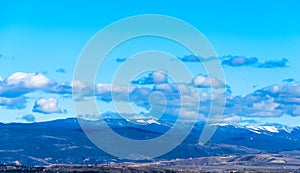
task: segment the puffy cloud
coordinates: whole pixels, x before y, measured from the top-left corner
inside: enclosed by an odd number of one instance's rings
[[[66,94],[71,94],[74,92],[87,94],[83,96],[89,96],[95,92],[97,98],[108,103],[112,101],[112,93],[113,93],[117,101],[129,101],[137,105],[146,109],[150,109],[151,107],[149,101],[153,92],[161,92],[166,98],[170,107],[175,107],[181,104],[179,98],[178,88],[184,96],[184,106],[190,106],[192,101],[196,98],[189,97],[188,95],[191,94],[190,86],[184,84],[176,85],[167,83],[167,76],[165,72],[157,70],[152,72],[150,76],[153,83],[153,86],[144,87],[132,85],[128,87],[124,86],[109,84],[96,84],[95,87],[88,86],[80,81],[62,82],[54,82],[44,75],[39,73],[20,73],[22,72],[14,73],[2,82],[0,82],[0,106],[5,106],[12,109],[18,109],[25,108],[26,104],[26,100],[24,94],[39,90],[47,93]],[[57,107],[57,100],[53,98],[48,99],[40,99],[36,101],[32,111],[46,114],[64,112]],[[156,102],[159,104],[166,104],[162,102]]]
[[[226,106],[225,111],[225,115],[230,115],[232,114],[241,116],[262,117],[280,116],[284,113],[283,109],[280,108],[280,104],[276,102],[274,98],[268,95],[253,93],[252,93],[245,96],[238,96],[227,98]]]
[[[143,108],[148,109],[150,108],[149,102],[149,98],[152,91],[150,88],[146,87],[137,87],[133,89],[129,96],[129,100],[132,102],[133,102],[137,105],[141,107],[145,107]]]
[[[70,83],[66,82],[56,82],[44,88],[40,89],[41,90],[47,93],[63,94],[72,94],[72,85],[71,87]]]
[[[49,79],[49,78],[40,73],[29,73],[18,72],[14,73],[6,79],[6,83],[9,85],[21,85],[25,87],[26,88],[42,88],[48,85],[53,82]]]
[[[112,99],[112,92],[118,101],[128,101],[128,97],[132,102],[138,103],[138,105],[148,105],[148,101],[150,94],[154,91],[158,91],[162,92],[167,95],[169,99],[173,99],[178,97],[178,88],[175,88],[179,86],[186,92],[190,92],[188,87],[184,84],[177,86],[167,83],[167,74],[163,71],[156,70],[158,71],[154,71],[147,76],[151,78],[151,82],[154,86],[143,87],[139,87],[135,85],[127,86],[114,85],[110,84],[96,84],[95,87],[91,86],[88,86],[80,81],[62,82],[55,82],[51,80],[43,74],[35,73],[15,73],[10,76],[2,82],[0,82],[0,97],[7,98],[16,98],[24,95],[25,94],[39,90],[47,93],[64,94],[72,94],[72,92],[83,94],[82,97],[89,96],[95,93],[98,98],[99,99],[106,102],[110,102]]]
[[[58,113],[62,113],[63,111],[57,107],[58,102],[55,98],[51,98],[45,99],[41,98],[43,99],[40,99],[36,101],[32,111],[35,112],[43,113],[45,114]]]
[[[22,96],[20,97],[12,98],[0,97],[0,106],[4,106],[9,109],[21,109],[25,108],[26,104],[26,98]]]
[[[218,99],[219,96],[212,94],[207,90],[202,91],[198,93],[200,91],[189,84],[180,84],[158,83],[151,86],[142,86],[144,87],[134,85],[129,87],[125,86],[121,86],[109,84],[96,84],[96,96],[101,100],[107,102],[112,102],[112,93],[114,93],[116,101],[128,101],[135,104],[137,106],[152,112],[155,111],[160,111],[155,109],[165,109],[163,114],[175,117],[179,114],[179,110],[181,110],[183,114],[187,119],[193,116],[197,115],[197,108],[201,102],[204,102],[200,104],[204,106],[202,113],[207,113],[209,110],[209,104],[212,99]]]
[[[210,77],[200,74],[193,79],[192,84],[169,84],[166,72],[158,70],[150,73],[145,77],[138,80],[140,84],[151,84],[150,86],[144,85],[142,86],[138,85],[124,86],[109,84],[96,84],[95,87],[86,85],[80,81],[62,82],[54,82],[44,75],[39,73],[15,73],[0,82],[0,105],[9,109],[21,109],[26,107],[26,98],[24,94],[38,90],[48,93],[67,94],[72,94],[72,91],[78,93],[87,93],[87,97],[95,92],[97,98],[102,101],[112,102],[112,92],[118,101],[129,101],[134,104],[147,110],[151,110],[150,102],[154,92],[160,92],[166,101],[156,100],[155,104],[162,105],[166,105],[166,114],[170,114],[177,115],[179,107],[184,107],[184,114],[188,117],[193,116],[196,110],[192,108],[199,104],[201,109],[198,113],[202,115],[208,115],[210,109],[211,101],[219,98],[218,94],[212,94],[208,87],[221,88],[227,87],[217,77]],[[300,84],[291,79],[285,81],[280,85],[274,85],[262,88],[255,91],[244,96],[234,96],[227,95],[227,99],[224,117],[231,117],[235,115],[240,117],[247,116],[263,117],[280,116],[284,114],[288,114],[294,116],[300,116]],[[48,99],[41,99],[37,100],[32,111],[46,114],[64,112],[57,107],[57,100],[53,98]],[[191,88],[195,89],[200,93],[195,93]],[[154,98],[158,99],[163,97],[159,96]],[[196,89],[192,86],[200,88]],[[237,116],[233,119],[237,120]]]
[[[282,85],[274,85],[260,89],[261,90],[256,91],[257,95],[267,95],[275,99],[273,101],[279,104],[278,109],[282,110],[283,114],[288,114],[292,116],[300,116],[300,111],[299,107],[300,103],[300,84],[296,83],[285,83]]]
[[[166,83],[167,81],[167,75],[165,71],[157,70],[155,71],[153,71],[152,74],[152,78],[154,83]]]
[[[73,92],[79,93],[84,91],[87,87],[85,84],[78,80],[72,80],[69,84],[70,86],[73,90]]]
[[[170,92],[174,92],[175,90],[175,88],[171,85],[167,83],[161,83],[163,84],[158,84],[153,87],[153,90],[156,91],[161,91]]]
[[[91,90],[91,88],[89,88],[79,81],[63,82],[57,82],[53,81],[43,74],[39,73],[28,73],[16,72],[18,73],[14,73],[7,78],[2,81],[0,81],[0,97],[8,97],[10,98],[19,97],[25,94],[36,91],[42,91],[47,93],[64,94],[72,94],[72,88],[74,92],[82,92],[87,90]]]
[[[66,70],[62,68],[60,68],[55,71],[58,73],[66,73]]]
[[[169,100],[168,105],[171,107],[179,107],[192,108],[190,109],[197,107],[195,106],[199,106],[200,100],[198,95],[197,97],[197,93],[194,93],[190,95],[184,95],[180,98],[175,99],[171,100]]]
[[[217,88],[222,88],[226,87],[224,83],[219,80],[218,78],[214,77],[210,77],[200,74],[198,75],[193,79],[192,83],[195,87],[204,88],[210,88],[208,87]]]
[[[165,71],[160,70],[156,70],[152,72],[147,75],[147,76],[137,80],[133,81],[132,80],[132,84],[146,85],[162,83],[167,83],[168,78],[167,77],[167,72]]]
[[[262,88],[255,91],[245,96],[228,97],[226,105],[225,114],[234,114],[242,116],[270,117],[271,116],[281,116],[287,114],[293,116],[300,116],[300,84],[294,83],[284,83],[280,85],[274,85]]]
[[[279,105],[278,103],[274,103],[274,98],[271,98],[265,101],[262,101],[257,103],[253,103],[253,108],[256,110],[273,111],[276,107],[280,106]]]
[[[226,65],[234,67],[249,66],[253,66],[258,64],[258,58],[255,57],[247,58],[243,56],[229,56],[221,58],[224,59],[222,62],[223,65]]]
[[[3,80],[2,76],[0,76],[0,82],[4,81]]]
[[[293,116],[300,116],[300,106],[298,105],[293,105],[292,110],[291,108],[290,114]]]
[[[128,101],[129,95],[129,93],[133,92],[133,90],[137,87],[133,86],[128,86],[130,87],[124,86],[113,84],[104,84],[98,83],[100,84],[96,84],[96,87],[95,92],[96,96],[100,97],[100,100],[104,101],[109,102],[112,100],[112,92],[114,95],[114,99],[116,99],[118,101]]]
[[[274,98],[268,98],[268,99],[260,101],[261,102],[254,102],[250,108],[251,110],[252,108],[251,112],[248,108],[248,115],[251,116],[281,116],[283,114],[283,110],[279,108],[280,104],[275,102],[274,103]]]
[[[191,108],[198,104],[200,99],[197,95],[197,89],[192,93],[190,88],[193,87],[186,85],[182,84],[178,85],[166,83],[159,83],[152,86],[143,87],[139,86],[121,86],[109,84],[96,84],[96,96],[101,100],[107,102],[112,102],[112,94],[113,92],[115,101],[127,101],[135,104],[137,106],[149,110],[152,108],[164,108],[164,106],[168,107],[167,111],[175,113],[170,109],[175,109],[179,107],[186,107]],[[182,97],[179,95],[182,94]]]
[[[18,97],[24,94],[35,91],[36,90],[44,90],[48,88],[49,86],[53,84],[53,83],[54,82],[44,75],[40,73],[30,73],[16,72],[11,75],[6,79],[1,82],[0,83],[0,96],[5,97]]]
[[[286,83],[288,84],[280,85],[274,85],[267,87],[261,89],[256,91],[257,94],[260,94],[269,95],[275,98],[277,102],[279,102],[287,104],[300,104],[299,100],[300,94],[300,85],[296,83]]]
[[[22,118],[22,120],[24,120],[28,122],[34,122],[35,121],[35,117],[31,114],[26,114],[28,115],[24,115]]]
[[[273,60],[265,61],[264,63],[260,63],[256,66],[259,68],[283,68],[288,67],[288,63],[289,63],[288,59],[284,58],[280,60]]]

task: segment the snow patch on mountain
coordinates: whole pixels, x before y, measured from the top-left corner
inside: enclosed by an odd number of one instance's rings
[[[139,119],[135,121],[138,123],[146,124],[147,122],[146,121],[142,119]]]
[[[137,123],[144,124],[156,124],[160,125],[162,124],[157,121],[153,119],[140,119],[136,120]]]
[[[213,126],[222,126],[222,127],[230,125],[231,124],[223,123],[214,123],[210,125]]]
[[[283,127],[280,129],[290,134],[294,129],[295,128],[289,127]]]
[[[159,125],[162,124],[153,119],[150,119],[146,121],[150,124],[157,124]]]

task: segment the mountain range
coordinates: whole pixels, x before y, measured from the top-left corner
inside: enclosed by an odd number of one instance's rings
[[[16,123],[4,124],[0,123],[0,164],[4,164],[25,165],[29,166],[38,165],[42,166],[56,164],[93,164],[122,163],[130,161],[115,157],[103,151],[94,145],[86,136],[80,126],[78,119],[74,118],[56,120],[47,122],[25,123]],[[153,162],[176,159],[184,159],[205,157],[218,156],[255,154],[275,154],[282,153],[291,155],[300,154],[300,127],[288,127],[277,124],[271,124],[262,126],[219,124],[210,124],[210,126],[219,126],[211,139],[204,145],[198,145],[199,137],[204,126],[204,123],[196,123],[188,137],[172,151],[164,155],[154,159],[139,161],[137,162]],[[152,119],[144,119],[132,120],[108,118],[97,122],[99,124],[107,123],[115,132],[127,137],[140,140],[153,138],[161,135],[172,127],[172,122]],[[190,125],[190,122],[179,122],[182,129]],[[83,120],[92,125],[95,121]]]

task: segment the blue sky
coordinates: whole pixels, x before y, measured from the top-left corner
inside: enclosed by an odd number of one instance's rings
[[[54,91],[53,87],[71,86],[73,71],[80,53],[90,38],[100,30],[111,23],[126,17],[143,14],[159,14],[172,16],[188,22],[202,32],[212,45],[223,62],[226,84],[230,87],[231,93],[228,99],[235,104],[233,108],[228,107],[226,117],[239,121],[254,120],[265,123],[271,122],[283,122],[290,125],[297,125],[300,120],[297,115],[298,111],[297,93],[299,78],[300,52],[300,14],[298,10],[300,6],[300,2],[296,1],[232,1],[212,1],[208,2],[192,1],[173,2],[168,0],[164,1],[98,1],[87,3],[80,1],[76,2],[28,1],[4,1],[0,2],[0,63],[0,75],[2,79],[0,87],[0,122],[23,122],[29,117],[32,122],[32,115],[36,121],[43,121],[74,116],[73,106],[70,93],[59,93],[58,88]],[[118,58],[126,58],[128,53],[123,50],[118,54],[112,55],[107,62],[116,68],[122,63],[114,60]],[[195,73],[200,73],[193,62],[185,62]],[[111,73],[107,67],[107,76],[101,77],[98,82],[107,82]],[[109,110],[110,104],[100,99],[99,105]],[[184,57],[185,55],[184,51],[174,51],[175,56]],[[136,47],[135,51],[146,49],[147,45]],[[14,88],[8,84],[9,78],[14,80]],[[45,81],[38,86],[31,81]],[[272,94],[272,89],[275,85],[280,87]],[[247,103],[246,107],[236,104],[239,102]],[[163,50],[167,49],[163,44],[159,44]],[[254,97],[259,100],[254,101],[250,99]],[[283,82],[286,79],[295,79]],[[16,87],[17,83],[23,86]],[[291,98],[295,101],[286,101]],[[140,109],[146,111],[145,107]],[[7,91],[6,87],[12,90]],[[9,92],[14,94],[8,95]]]

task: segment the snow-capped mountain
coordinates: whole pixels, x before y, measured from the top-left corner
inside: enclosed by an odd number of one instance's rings
[[[293,133],[291,132],[295,129],[298,129],[298,127],[292,127],[284,126],[277,124],[279,125],[266,125],[258,126],[260,125],[253,126],[255,125],[248,125],[244,127],[246,128],[253,132],[260,134],[265,132],[276,133],[284,132],[289,133]]]

